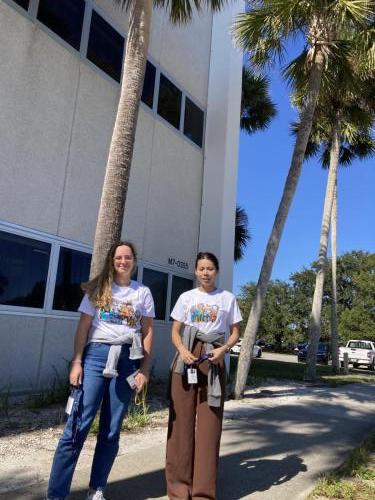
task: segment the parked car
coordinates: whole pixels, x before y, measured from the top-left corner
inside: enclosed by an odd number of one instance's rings
[[[238,355],[240,354],[242,342],[242,339],[240,339],[232,348],[230,352],[231,354],[239,356]],[[258,345],[254,345],[253,350],[253,357],[260,358],[262,355],[262,348]]]
[[[371,341],[363,340],[349,340],[345,347],[339,347],[339,359],[342,367],[344,360],[344,353],[348,352],[349,362],[356,368],[360,365],[364,365],[374,372],[375,368],[375,343]]]
[[[317,354],[317,362],[319,363],[328,364],[328,363],[331,358],[330,350],[328,345],[320,342],[318,345]],[[298,351],[297,356],[298,363],[299,362],[305,362],[307,357],[308,344],[306,344]]]
[[[294,351],[298,353],[298,352],[306,346],[306,342],[299,342],[301,343],[297,343],[296,348],[295,346]]]

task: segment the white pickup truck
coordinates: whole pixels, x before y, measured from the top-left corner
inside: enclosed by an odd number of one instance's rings
[[[343,365],[344,357],[344,353],[347,352],[349,357],[349,363],[353,365],[354,368],[356,368],[360,365],[365,365],[371,370],[375,370],[375,342],[364,340],[348,340],[346,347],[339,347],[339,359],[342,367]]]

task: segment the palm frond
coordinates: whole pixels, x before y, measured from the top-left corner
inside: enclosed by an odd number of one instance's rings
[[[248,243],[252,239],[248,227],[248,217],[246,212],[244,208],[238,206],[236,207],[235,224],[235,231],[234,254],[234,261],[237,262],[243,257],[245,249]]]
[[[363,25],[369,22],[373,18],[375,4],[373,0],[336,0],[331,2],[330,9],[339,23],[339,27],[346,24],[349,20],[354,25]]]
[[[257,75],[248,67],[243,67],[242,86],[241,111],[240,125],[241,129],[249,134],[255,133],[256,131],[266,129],[269,125],[271,121],[277,114],[276,107],[269,95],[269,82],[268,78],[262,75]]]
[[[283,77],[291,88],[298,89],[300,94],[304,94],[307,88],[308,80],[308,68],[307,64],[308,54],[308,50],[306,46],[301,53],[294,59],[292,61],[282,68],[282,75]]]
[[[162,8],[166,10],[172,23],[183,24],[188,22],[192,19],[194,12],[198,12],[205,8],[214,11],[219,11],[231,0],[154,0],[154,6],[158,8]]]
[[[355,155],[351,150],[350,148],[343,145],[342,144],[340,148],[339,159],[339,164],[344,167],[350,166],[353,161],[354,161]]]

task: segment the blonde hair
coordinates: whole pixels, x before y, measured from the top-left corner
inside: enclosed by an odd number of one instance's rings
[[[100,274],[87,282],[81,284],[82,289],[88,296],[94,306],[108,310],[110,309],[112,301],[112,286],[115,272],[113,262],[116,249],[121,246],[126,246],[130,248],[132,252],[134,260],[134,266],[136,265],[137,257],[136,247],[131,243],[127,241],[120,241],[113,244],[110,248],[107,254],[102,270]]]

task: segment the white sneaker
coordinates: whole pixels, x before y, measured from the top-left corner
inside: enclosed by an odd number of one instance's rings
[[[86,500],[106,500],[104,496],[103,491],[102,489],[92,490],[90,489],[88,493],[87,494]]]

